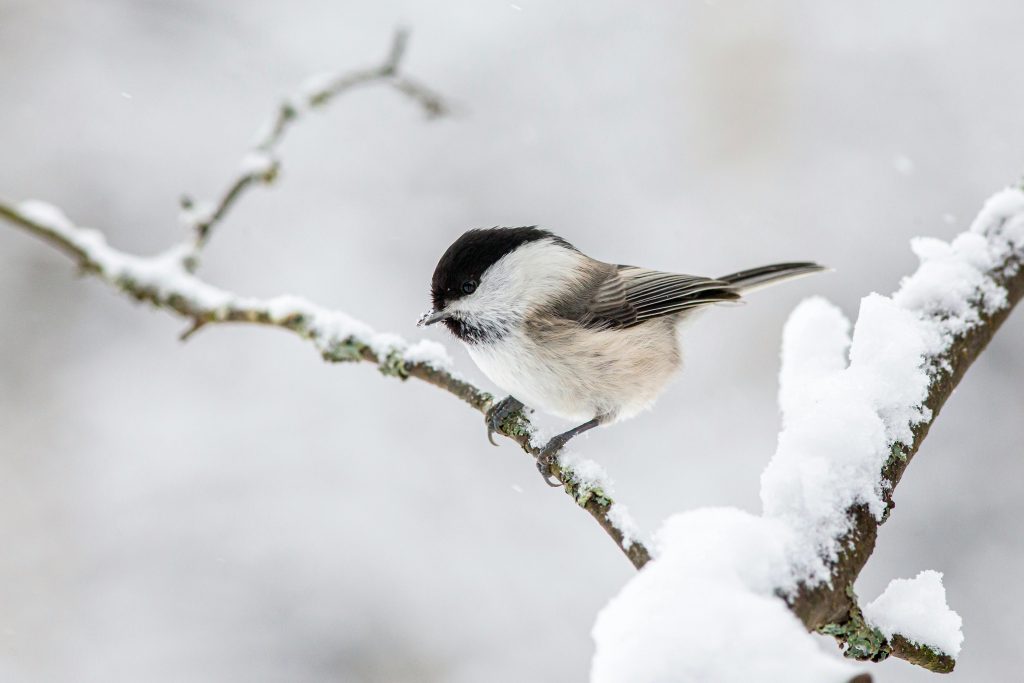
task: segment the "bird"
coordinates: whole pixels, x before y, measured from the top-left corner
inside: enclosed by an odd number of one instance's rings
[[[467,349],[472,360],[488,379],[510,395],[486,411],[487,436],[491,441],[509,415],[528,407],[579,424],[551,438],[539,451],[536,465],[547,483],[559,487],[550,470],[561,450],[572,438],[591,429],[625,420],[652,406],[682,366],[681,324],[713,305],[739,302],[750,291],[826,269],[814,262],[778,263],[711,278],[608,263],[589,257],[566,240],[538,226],[472,229],[459,236],[441,256],[432,275],[430,291],[432,307],[419,321],[420,326],[442,323]]]

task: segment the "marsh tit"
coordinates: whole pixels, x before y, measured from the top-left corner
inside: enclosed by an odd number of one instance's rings
[[[682,354],[678,332],[681,323],[709,305],[738,302],[745,293],[824,269],[811,262],[780,263],[710,278],[607,263],[590,258],[560,237],[535,227],[473,229],[460,236],[441,257],[431,278],[432,309],[419,324],[442,323],[465,344],[474,362],[489,379],[510,394],[487,413],[488,439],[512,413],[527,406],[580,424],[550,439],[538,456],[538,468],[550,484],[550,467],[561,448],[573,437],[592,428],[626,419],[651,406],[680,367]]]

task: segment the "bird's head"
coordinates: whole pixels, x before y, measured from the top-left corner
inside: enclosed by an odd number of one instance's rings
[[[441,321],[456,336],[469,344],[498,339],[509,333],[523,318],[530,309],[547,304],[565,279],[571,276],[575,263],[583,256],[566,241],[545,230],[534,227],[471,229],[454,241],[441,257],[434,271],[431,284],[432,310],[421,318],[420,323],[427,326]]]

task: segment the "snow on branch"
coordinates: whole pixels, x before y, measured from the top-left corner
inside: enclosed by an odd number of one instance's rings
[[[858,610],[851,588],[873,549],[878,528],[893,507],[893,492],[946,400],[1024,293],[1024,193],[1018,188],[1007,188],[989,199],[969,229],[948,243],[933,239],[917,239],[911,244],[922,263],[915,274],[905,279],[892,299],[893,316],[900,316],[900,323],[875,317],[868,321],[875,328],[865,332],[858,351],[858,331],[854,333],[850,367],[869,365],[869,356],[879,354],[876,376],[896,370],[885,364],[896,360],[895,349],[899,339],[921,345],[920,372],[927,384],[922,399],[914,406],[877,405],[886,429],[885,452],[873,451],[868,457],[882,468],[874,490],[857,498],[847,512],[847,529],[829,546],[834,553],[829,563],[830,583],[811,579],[801,582],[793,599],[793,609],[809,628],[820,629],[842,624],[846,616]],[[893,643],[892,654],[936,670],[952,670],[953,657],[932,658],[928,652]],[[878,395],[909,390],[905,387],[877,386]],[[872,657],[885,657],[884,646]]]
[[[193,243],[183,243],[151,258],[127,254],[109,246],[101,232],[74,225],[58,208],[33,199],[13,206],[0,201],[0,217],[38,236],[75,259],[80,268],[135,299],[178,314],[193,322],[185,337],[205,325],[217,323],[250,323],[287,329],[312,342],[326,362],[366,361],[376,364],[384,375],[405,379],[414,377],[444,389],[483,414],[493,405],[493,397],[452,371],[449,356],[441,344],[426,339],[410,344],[396,334],[375,332],[370,326],[339,311],[330,310],[299,297],[281,296],[268,299],[247,298],[206,283],[187,268],[185,257],[193,253]],[[624,506],[614,503],[606,475],[595,473],[589,460],[554,467],[553,475],[563,483],[565,491],[598,522],[635,566],[640,567],[650,558],[646,548],[640,543]],[[505,420],[500,431],[536,458],[541,448],[533,442],[534,429],[526,415],[518,411]]]
[[[952,671],[962,638],[959,619],[947,606],[935,573],[926,573],[910,587],[897,584],[866,608],[867,620],[857,603],[853,584],[874,548],[877,530],[893,507],[892,493],[947,397],[1024,293],[1024,192],[1012,187],[990,198],[969,230],[949,242],[920,238],[911,244],[922,263],[891,298],[875,294],[865,297],[851,338],[849,323],[838,309],[819,297],[804,302],[793,313],[784,330],[780,391],[783,425],[776,452],[762,477],[762,516],[731,509],[705,509],[674,515],[655,536],[655,560],[646,566],[600,614],[594,629],[596,648],[591,681],[785,680],[827,682],[852,680],[858,669],[818,652],[804,629],[835,635],[851,658],[877,661],[893,655],[935,671]]]
[[[411,344],[395,334],[376,332],[370,325],[293,295],[262,299],[241,296],[207,283],[195,274],[200,254],[213,229],[252,184],[272,181],[280,165],[274,155],[288,128],[307,110],[327,104],[357,86],[377,82],[387,83],[420,106],[430,117],[441,116],[450,109],[438,94],[398,71],[407,43],[407,33],[397,32],[387,59],[379,66],[365,70],[319,76],[307,80],[299,96],[285,101],[242,161],[238,175],[213,208],[200,209],[189,200],[184,201],[193,236],[158,255],[147,258],[125,253],[109,245],[101,231],[75,225],[59,208],[33,199],[14,204],[0,200],[0,217],[38,237],[74,259],[81,271],[95,276],[130,297],[177,314],[192,322],[182,337],[183,341],[204,326],[219,323],[249,323],[286,329],[311,342],[327,362],[365,361],[375,364],[384,375],[425,381],[449,392],[483,414],[493,405],[493,397],[452,371],[450,358],[442,345],[426,339]],[[578,459],[552,468],[554,475],[577,504],[591,514],[636,568],[650,559],[625,506],[613,502],[609,477],[593,462]],[[504,421],[501,432],[536,458],[541,446],[533,442],[535,430],[526,414],[515,412]]]
[[[865,621],[889,639],[899,635],[917,646],[931,648],[938,656],[945,655],[955,659],[959,654],[963,640],[961,617],[948,606],[940,572],[926,570],[921,572],[913,579],[893,579],[878,598],[863,607]]]

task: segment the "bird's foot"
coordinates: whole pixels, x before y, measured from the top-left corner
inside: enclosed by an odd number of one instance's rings
[[[562,486],[562,481],[554,477],[552,467],[557,461],[557,456],[566,443],[576,436],[593,428],[599,426],[606,417],[599,416],[551,438],[541,449],[537,456],[537,467],[548,486],[557,487]]]
[[[491,407],[485,414],[485,420],[487,427],[487,437],[492,445],[498,446],[493,437],[494,433],[503,433],[501,428],[504,422],[514,413],[521,410],[525,405],[512,396],[508,396]]]
[[[562,482],[553,476],[552,466],[557,462],[558,454],[571,436],[567,437],[566,434],[561,434],[551,438],[540,451],[537,457],[537,468],[544,480],[546,484],[552,487],[558,487],[562,486]]]

